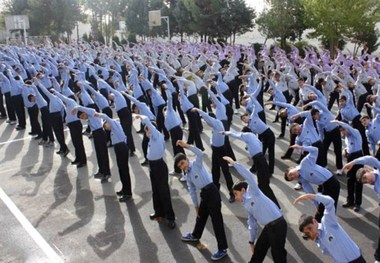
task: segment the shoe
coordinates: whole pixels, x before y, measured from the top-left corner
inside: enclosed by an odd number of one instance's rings
[[[88,164],[84,163],[79,163],[78,165],[77,163],[77,168],[81,168],[86,166]]]
[[[341,176],[342,174],[342,173],[341,169],[337,169],[336,174],[337,176]]]
[[[182,127],[185,128],[187,124],[186,122],[184,123],[182,123]]]
[[[72,165],[76,165],[80,164],[80,161],[77,161],[75,160],[71,162]]]
[[[119,202],[125,202],[133,197],[131,196],[133,195],[123,195],[120,199],[119,197]]]
[[[144,132],[144,130],[142,129],[138,130],[140,131],[136,131],[136,133],[141,134],[145,133]]]
[[[238,109],[235,109],[234,112],[234,114],[239,114],[239,113]]]
[[[17,125],[16,130],[20,131],[25,129],[25,127],[19,126],[18,127]]]
[[[64,156],[62,157],[65,157],[69,154],[70,150],[68,149],[65,151],[64,151],[62,155]]]
[[[377,260],[373,263],[380,263],[380,261]]]
[[[116,194],[118,196],[123,196],[124,195],[123,191],[117,191]]]
[[[359,212],[360,210],[360,205],[356,205],[355,204],[354,209],[355,212]]]
[[[103,178],[105,176],[101,173],[99,172],[95,174],[94,173],[94,178],[99,179]]]
[[[38,140],[42,139],[42,135],[38,135],[38,136],[34,138],[34,140]]]
[[[8,117],[5,115],[0,115],[0,119],[4,119]]]
[[[225,249],[223,250],[219,250],[215,253],[214,253],[211,258],[214,262],[215,261],[219,260],[223,258],[227,255],[227,250]]]
[[[294,187],[294,190],[298,190],[297,191],[302,189],[303,188],[301,184],[297,183]]]
[[[88,136],[89,139],[93,138],[93,135],[91,134],[89,135]]]
[[[107,142],[107,147],[113,147],[113,145],[111,141]]]
[[[186,175],[182,175],[180,179],[179,180],[179,181],[184,182],[188,181],[187,180],[187,176]]]
[[[135,156],[135,152],[134,151],[130,151],[129,157],[130,156],[131,157]]]
[[[230,196],[229,201],[228,199],[229,203],[234,203],[235,201],[235,197],[234,196]]]
[[[45,147],[50,147],[54,146],[54,142],[50,141],[49,141],[45,143]]]
[[[10,125],[14,125],[18,122],[14,121],[10,121],[9,123]]]
[[[38,143],[38,145],[44,145],[48,142],[45,140],[41,139]]]
[[[107,183],[109,178],[112,176],[109,174],[106,175],[104,175],[101,179],[101,183],[104,184],[102,183]]]
[[[28,132],[29,135],[38,135],[36,133],[32,132]],[[17,128],[16,127],[16,129],[17,129]]]
[[[281,135],[278,135],[277,139],[281,139],[284,138],[284,134],[279,134]]]
[[[64,151],[60,150],[55,153],[59,155],[64,153]]]
[[[298,164],[300,164],[302,160],[303,159],[299,159],[295,162]]]
[[[142,166],[146,166],[149,165],[149,161],[147,160],[143,160],[145,161],[141,163]]]
[[[182,235],[181,240],[185,242],[197,242],[200,240],[196,238],[192,235],[193,234],[189,232],[184,235]]]
[[[292,156],[285,155],[281,156],[281,158],[282,160],[291,159],[291,157]]]
[[[346,202],[348,203],[343,204],[342,207],[345,208],[353,208],[354,206],[354,204],[350,203]]]
[[[161,218],[161,216],[155,213],[153,213],[149,215],[151,221],[152,220],[157,220]]]
[[[90,136],[92,134],[89,132],[85,131],[81,134],[83,135]]]
[[[176,224],[174,220],[168,220],[167,224],[170,229],[174,229],[176,226]]]
[[[6,123],[10,123],[11,121],[10,120],[6,120]]]
[[[173,176],[178,176],[182,175],[182,173],[178,173],[174,171],[172,171],[168,173],[170,174],[168,175]]]

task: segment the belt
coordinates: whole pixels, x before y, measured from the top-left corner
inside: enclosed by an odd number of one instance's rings
[[[163,160],[163,158],[159,158],[161,159],[153,160],[149,160],[149,163],[162,162]]]
[[[269,227],[270,227],[275,225],[280,222],[284,220],[284,217],[282,216],[272,221],[267,224],[265,225]]]
[[[349,157],[354,155],[358,155],[361,154],[362,156],[362,153],[363,155],[362,150],[358,150],[360,151],[356,151],[348,154]]]
[[[208,190],[212,188],[214,184],[215,183],[209,183],[209,184],[205,186],[200,190],[204,191],[202,190]]]

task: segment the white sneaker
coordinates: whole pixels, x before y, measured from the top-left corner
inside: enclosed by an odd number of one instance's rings
[[[294,187],[294,190],[301,190],[303,188],[301,184],[297,183]]]
[[[10,125],[14,125],[17,124],[17,121],[10,121],[9,123]]]
[[[178,179],[182,182],[186,182],[187,180],[187,176],[186,175],[182,175],[180,179]]]
[[[168,175],[173,176],[178,176],[182,175],[182,173],[178,173],[174,171],[172,171],[168,173],[170,174]]]
[[[380,263],[380,261],[377,260],[373,263]]]
[[[336,172],[337,175],[341,175],[342,174],[342,170],[341,169],[337,169]],[[380,262],[379,261],[379,263],[380,263]]]
[[[235,109],[234,112],[234,114],[239,114],[239,113],[238,109]]]

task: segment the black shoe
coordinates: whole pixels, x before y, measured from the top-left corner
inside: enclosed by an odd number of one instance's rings
[[[302,160],[303,159],[299,159],[295,162],[298,164],[300,164],[300,163]]]
[[[8,117],[5,115],[0,115],[0,119],[6,119]]]
[[[68,149],[62,153],[63,157],[65,157],[69,154],[70,150]]]
[[[60,150],[56,152],[56,154],[60,154],[59,155],[64,153],[64,151]]]
[[[143,160],[145,161],[141,163],[142,166],[146,166],[149,165],[149,161],[147,160]]]
[[[360,205],[356,205],[355,204],[354,209],[355,212],[359,212],[360,210]]]
[[[229,203],[234,203],[235,201],[235,197],[234,196],[230,196],[229,201],[228,199]]]
[[[104,175],[102,179],[101,177],[101,183],[104,184],[102,183],[107,183],[109,178],[112,176],[109,174],[105,175]]]
[[[77,163],[77,168],[85,167],[86,165],[86,163],[79,163],[78,165]]]
[[[105,176],[101,173],[99,172],[95,174],[94,173],[94,178],[99,179],[103,178]]]
[[[279,134],[277,138],[280,139],[284,138],[284,134],[280,134],[280,136]]]
[[[152,220],[157,220],[161,218],[161,216],[154,213],[153,213],[149,215],[151,221]]]
[[[34,140],[38,140],[42,139],[42,135],[38,135],[38,136],[34,138]]]
[[[123,195],[120,199],[119,197],[119,202],[125,202],[133,197],[131,196],[133,195]]]
[[[32,135],[37,135],[37,134],[33,132],[30,132],[27,134]],[[17,128],[17,127],[16,126],[16,128]]]
[[[80,161],[77,161],[75,160],[71,162],[72,165],[76,165],[80,164]]]
[[[20,130],[18,131],[23,130],[25,129],[25,127],[19,126],[18,126],[17,125],[16,130]]]
[[[348,203],[343,204],[342,207],[345,208],[353,208],[354,206],[354,204],[350,203],[346,202]]]
[[[167,224],[170,229],[174,229],[176,226],[176,224],[174,220],[168,220]]]
[[[145,133],[144,132],[143,128],[142,130],[141,128],[140,130],[135,133],[141,134]]]
[[[135,156],[135,152],[134,151],[130,151],[129,157],[130,156],[131,157]]]
[[[282,155],[284,156],[281,156],[281,159],[285,160],[286,159],[291,159],[291,156],[286,155]]]
[[[123,191],[117,191],[116,194],[118,196],[123,196],[124,195]]]

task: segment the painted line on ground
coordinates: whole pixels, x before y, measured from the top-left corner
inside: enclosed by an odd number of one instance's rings
[[[0,186],[0,198],[23,227],[30,236],[35,242],[42,250],[48,258],[49,258],[50,262],[64,262],[64,261],[56,252],[33,226],[24,215],[17,207],[13,202],[3,190]]]

